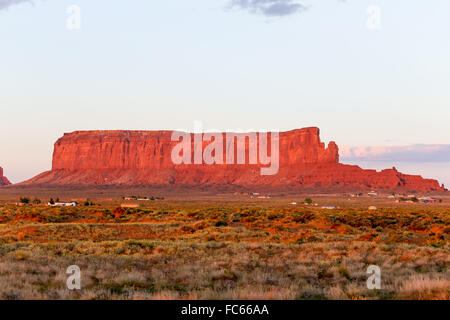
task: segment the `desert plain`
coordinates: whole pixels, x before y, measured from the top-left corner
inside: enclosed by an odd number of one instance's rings
[[[434,194],[437,203],[425,204],[415,201],[399,201],[388,193],[370,197],[366,192],[357,195],[344,193],[324,194],[267,193],[196,190],[172,191],[140,187],[132,188],[41,188],[10,187],[0,189],[0,299],[446,299],[450,298],[449,255],[450,221],[450,198],[447,192]],[[69,290],[66,283],[69,276],[66,271],[70,265],[79,266],[81,273],[81,289]],[[367,267],[377,265],[381,271],[381,287],[369,290]],[[48,206],[50,199],[78,203],[75,207]]]

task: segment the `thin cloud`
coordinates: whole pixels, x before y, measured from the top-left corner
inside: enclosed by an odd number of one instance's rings
[[[304,11],[308,8],[296,0],[231,0],[229,7],[233,8],[237,8],[245,10],[251,13],[261,14],[268,17],[278,17],[287,16]]]
[[[446,144],[438,144],[434,145],[428,144],[417,144],[419,145],[399,146],[340,146],[340,156],[341,160],[353,161],[357,160],[370,161],[392,161],[415,162],[450,162],[450,145]]]
[[[14,5],[22,3],[32,3],[32,1],[30,0],[0,0],[0,10],[6,9],[11,6]]]

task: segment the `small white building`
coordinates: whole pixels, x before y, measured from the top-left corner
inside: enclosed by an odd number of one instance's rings
[[[53,204],[48,203],[48,206],[52,206],[67,207],[74,207],[78,204],[75,202],[57,202]]]
[[[419,200],[423,203],[427,203],[425,204],[432,203],[436,203],[436,199],[430,197],[426,197],[424,196],[417,199]]]

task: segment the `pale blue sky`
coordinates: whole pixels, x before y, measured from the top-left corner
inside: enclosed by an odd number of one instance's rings
[[[346,0],[299,1],[308,9],[281,17],[264,15],[258,8],[229,7],[231,0],[94,0],[35,0],[34,5],[23,3],[0,9],[0,109],[2,113],[0,124],[0,164],[11,181],[18,182],[50,168],[53,144],[64,132],[95,129],[167,129],[192,128],[194,120],[202,120],[206,128],[229,129],[275,129],[286,130],[308,126],[319,126],[324,141],[334,140],[340,145],[356,146],[367,145],[450,144],[450,94],[449,86],[450,64],[450,43],[447,39],[450,28],[450,0]],[[73,3],[81,7],[81,31],[69,31],[66,27],[67,7]],[[378,5],[381,10],[381,29],[377,31],[366,28],[368,5]],[[7,3],[20,1],[0,0],[0,8]],[[286,1],[291,5],[297,1]]]

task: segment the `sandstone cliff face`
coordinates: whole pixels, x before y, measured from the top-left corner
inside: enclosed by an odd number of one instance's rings
[[[9,180],[7,178],[3,176],[3,169],[4,168],[0,167],[0,186],[4,186],[9,185],[11,184]]]
[[[260,161],[259,156],[256,164],[249,164],[248,155],[245,164],[187,164],[175,165],[171,158],[172,151],[178,141],[171,141],[172,131],[89,131],[66,134],[55,143],[52,170],[44,173],[24,183],[29,184],[77,185],[179,185],[185,186],[202,185],[224,185],[305,188],[309,187],[320,188],[355,188],[402,189],[422,191],[444,190],[437,181],[400,173],[394,168],[378,172],[374,170],[364,170],[356,166],[339,164],[338,147],[334,142],[330,142],[327,147],[320,141],[319,128],[305,128],[279,133],[279,169],[277,174],[264,176],[260,174]],[[194,135],[191,133],[192,153],[194,149]],[[203,142],[203,151],[210,142]],[[244,147],[246,152],[249,148],[248,141]],[[223,151],[225,158],[226,146],[224,142]],[[222,139],[227,140],[224,133]],[[237,144],[236,152],[240,151]]]
[[[89,131],[85,132],[77,132],[66,134],[55,143],[52,170],[113,169],[173,169],[177,167],[172,163],[171,152],[177,141],[171,141],[172,131]],[[311,163],[338,163],[338,149],[333,141],[327,149],[319,139],[319,128],[306,128],[304,129],[280,133],[279,137],[280,159],[280,165],[289,166]],[[224,158],[222,162],[225,162],[226,147],[224,142],[223,149]],[[208,144],[204,142],[202,147],[203,151]],[[192,146],[195,135],[191,134]],[[226,135],[222,134],[223,140],[226,141]],[[192,153],[195,147],[191,147]],[[248,152],[248,143],[246,143],[247,150]]]

